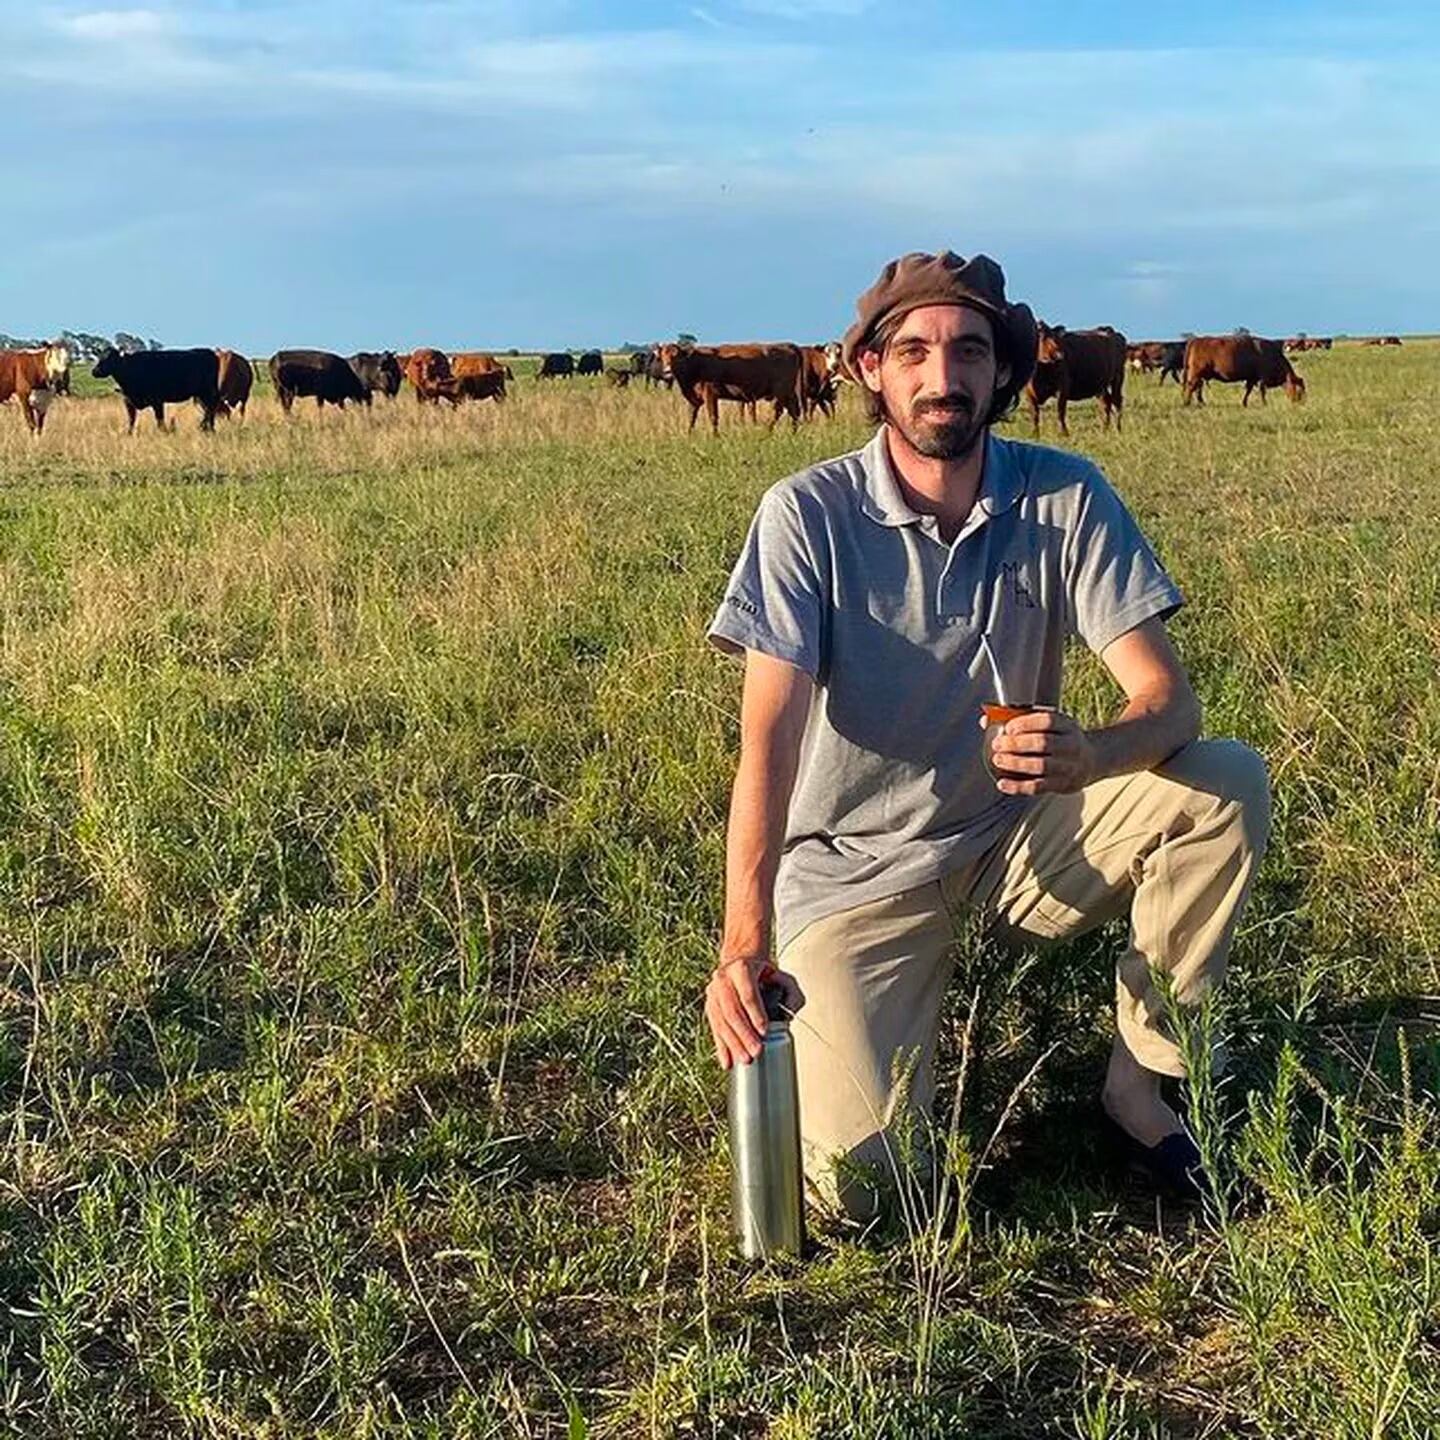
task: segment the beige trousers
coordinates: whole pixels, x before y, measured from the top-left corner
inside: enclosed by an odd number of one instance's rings
[[[1264,762],[1253,750],[1235,741],[1197,741],[1156,769],[1097,781],[1076,794],[1038,796],[1013,831],[986,853],[943,879],[816,920],[790,941],[777,962],[796,976],[807,998],[793,1028],[807,1179],[818,1198],[862,1216],[871,1212],[875,1196],[868,1186],[844,1178],[857,1165],[887,1171],[896,1161],[900,1107],[928,1118],[934,1098],[933,1059],[941,998],[953,965],[954,913],[973,908],[992,932],[1017,943],[1071,938],[1130,910],[1130,940],[1117,964],[1116,1013],[1120,1036],[1141,1065],[1168,1076],[1185,1073],[1179,1049],[1166,1030],[1164,1008],[1151,968],[1164,974],[1178,1003],[1193,1004],[1222,979],[1233,934],[1269,833],[1269,788]],[[909,1065],[909,1084],[895,1083]]]

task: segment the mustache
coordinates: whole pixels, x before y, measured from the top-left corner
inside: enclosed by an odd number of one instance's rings
[[[949,411],[960,410],[967,416],[974,414],[974,403],[970,396],[959,392],[914,402],[912,413],[917,416],[936,411]]]

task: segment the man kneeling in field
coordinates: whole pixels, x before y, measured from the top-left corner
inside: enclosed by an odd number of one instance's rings
[[[821,1196],[864,1218],[876,1201],[863,1175],[895,1164],[902,1105],[928,1118],[938,1012],[951,967],[952,913],[973,907],[998,934],[1019,941],[1068,939],[1129,910],[1130,940],[1117,965],[1117,1030],[1101,1096],[1104,1110],[1160,1185],[1194,1195],[1201,1157],[1161,1090],[1161,1077],[1185,1073],[1155,972],[1183,1006],[1217,984],[1268,833],[1269,793],[1263,760],[1240,742],[1198,740],[1200,708],[1163,623],[1183,602],[1124,505],[1093,463],[1068,452],[1000,439],[989,428],[1012,408],[1036,361],[1036,328],[1029,307],[1007,301],[999,265],[946,252],[892,261],[862,298],[843,347],[846,367],[864,383],[879,430],[864,449],[782,480],[764,495],[709,636],[722,649],[745,656],[740,759],[728,822],[725,931],[705,1007],[720,1064],[746,1063],[758,1053],[765,1019],[756,984],[769,976],[773,907],[779,981],[804,1014],[794,1028],[806,1174]],[[1127,698],[1114,723],[1088,731],[1059,709],[1063,646],[1074,633],[1099,655]],[[981,703],[1003,699],[1045,707],[1011,720],[994,739],[995,780],[982,763]]]

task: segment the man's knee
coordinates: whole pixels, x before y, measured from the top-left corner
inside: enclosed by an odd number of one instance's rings
[[[902,1132],[878,1131],[847,1148],[832,1149],[807,1137],[803,1142],[805,1183],[808,1199],[822,1212],[865,1224],[895,1208],[904,1209],[896,1197],[913,1192],[917,1184],[923,1185],[933,1166],[928,1138],[920,1132],[925,1121],[913,1116]]]
[[[1233,739],[1198,740],[1182,749],[1161,768],[1165,774],[1192,789],[1210,796],[1232,811],[1247,848],[1259,855],[1264,851],[1268,838],[1270,822],[1270,788],[1268,772],[1263,757],[1250,746]]]

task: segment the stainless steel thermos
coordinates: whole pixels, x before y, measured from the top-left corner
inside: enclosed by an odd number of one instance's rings
[[[761,992],[768,1022],[760,1054],[753,1061],[731,1065],[728,1103],[731,1145],[733,1219],[739,1253],[749,1260],[780,1254],[800,1256],[804,1241],[800,1133],[796,1065],[788,1015],[782,1003],[784,993],[778,986],[762,985]]]

